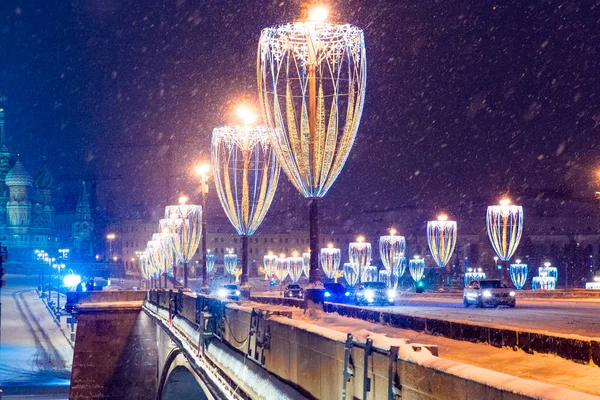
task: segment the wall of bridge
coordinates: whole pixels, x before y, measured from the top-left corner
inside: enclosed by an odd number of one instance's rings
[[[78,324],[73,359],[71,380],[70,399],[154,399],[156,395],[158,361],[156,333],[156,324],[140,309],[121,309],[117,307],[91,308],[76,310]]]

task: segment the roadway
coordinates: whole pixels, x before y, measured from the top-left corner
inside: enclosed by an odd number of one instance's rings
[[[67,399],[69,390],[71,365],[73,352],[69,343],[36,293],[37,276],[23,276],[7,275],[7,287],[2,288],[2,326],[0,342],[0,386],[4,392],[3,399],[20,398],[51,399]]]
[[[563,300],[555,299],[534,300],[530,299],[517,299],[517,306],[513,308],[464,308],[460,297],[448,297],[439,298],[431,297],[404,299],[398,301],[401,305],[389,307],[373,307],[378,309],[419,316],[433,317],[450,320],[471,322],[489,325],[500,325],[523,329],[564,334],[575,334],[588,337],[600,337],[600,299]]]

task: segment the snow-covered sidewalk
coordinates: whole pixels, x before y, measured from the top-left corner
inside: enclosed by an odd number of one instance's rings
[[[0,346],[0,385],[4,393],[4,398],[8,398],[12,395],[19,396],[33,396],[37,398],[68,398],[73,350],[35,290],[38,277],[7,276],[7,285],[2,291],[2,336]]]

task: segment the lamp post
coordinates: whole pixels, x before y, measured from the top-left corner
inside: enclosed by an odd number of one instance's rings
[[[230,222],[241,237],[242,245],[242,264],[240,292],[244,298],[248,298],[250,293],[250,287],[248,279],[248,239],[261,224],[272,202],[279,180],[280,168],[270,142],[268,133],[271,129],[264,126],[252,125],[257,117],[246,108],[240,107],[237,114],[243,119],[244,125],[223,126],[214,129],[211,142],[211,161],[215,182],[216,191],[223,209]]]
[[[197,166],[195,169],[196,174],[200,177],[201,183],[202,211],[203,209],[201,225],[203,234],[201,240],[203,265],[202,263],[202,286],[201,288],[202,292],[208,292],[209,288],[208,284],[207,247],[207,218],[206,199],[208,194],[209,188],[208,182],[210,178],[210,165],[205,163]]]
[[[110,261],[113,257],[112,250],[112,241],[116,238],[116,234],[112,233],[110,233],[106,235],[106,238],[109,242],[109,259]]]
[[[325,195],[335,181],[348,157],[356,136],[362,112],[366,85],[366,54],[362,30],[352,25],[326,23],[327,9],[321,6],[309,10],[305,2],[300,21],[262,29],[257,60],[257,76],[260,100],[266,123],[276,129],[269,131],[273,148],[284,171],[292,183],[307,200],[309,205],[310,257],[309,285],[306,292],[306,300],[308,308],[317,309],[316,304],[323,302],[323,289],[319,264],[319,199]]]
[[[53,264],[53,268],[56,268],[58,272],[57,277],[57,287],[56,291],[57,295],[57,301],[56,312],[60,320],[60,290],[61,274],[61,270],[65,268],[65,264],[63,263],[55,263],[57,264]]]

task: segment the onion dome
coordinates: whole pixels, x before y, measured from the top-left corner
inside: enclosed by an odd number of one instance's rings
[[[19,159],[15,164],[13,168],[6,174],[5,181],[6,186],[11,187],[25,187],[32,186],[33,182],[33,178],[31,176],[26,170]]]
[[[57,182],[50,172],[47,166],[46,167],[45,163],[35,178],[33,183],[36,188],[43,190],[53,190],[56,186]]]

